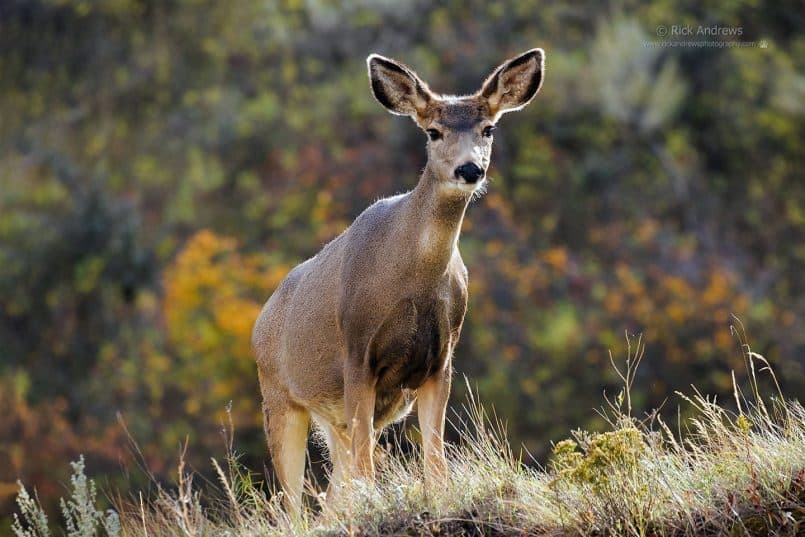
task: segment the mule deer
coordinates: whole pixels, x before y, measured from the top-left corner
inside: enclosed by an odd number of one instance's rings
[[[356,218],[352,225],[314,256],[292,270],[268,300],[254,326],[253,340],[263,401],[264,426],[275,471],[285,494],[286,509],[297,514],[301,504],[307,438],[312,419],[323,432],[332,462],[328,501],[348,477],[374,480],[373,452],[376,432],[405,416],[416,403],[423,444],[426,483],[446,476],[443,434],[452,370],[452,353],[458,341],[467,305],[467,271],[458,249],[459,232],[469,200],[484,187],[495,124],[503,113],[523,108],[538,92],[543,78],[543,50],[534,48],[498,66],[474,95],[460,97],[435,94],[409,67],[374,53],[367,60],[373,96],[393,114],[410,116],[428,134],[428,160],[415,188],[410,192],[377,201]]]

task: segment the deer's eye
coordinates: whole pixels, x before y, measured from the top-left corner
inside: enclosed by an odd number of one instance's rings
[[[431,128],[426,130],[430,140],[434,141],[438,140],[442,138],[442,133],[439,131],[435,129]]]
[[[485,137],[491,137],[496,128],[496,127],[492,125],[488,125],[490,126],[487,126],[483,129],[482,134]]]

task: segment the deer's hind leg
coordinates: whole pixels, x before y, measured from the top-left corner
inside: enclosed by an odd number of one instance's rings
[[[268,442],[268,447],[276,474],[285,495],[285,507],[287,512],[295,516],[301,511],[307,441],[311,418],[309,412],[287,400],[283,401],[274,394],[267,397],[264,391],[263,413],[265,430]]]
[[[326,500],[328,505],[333,506],[335,503],[344,485],[345,481],[349,479],[349,466],[350,462],[349,447],[350,449],[349,440],[345,432],[337,427],[325,422],[317,420],[324,434],[328,450],[332,468],[326,493]]]

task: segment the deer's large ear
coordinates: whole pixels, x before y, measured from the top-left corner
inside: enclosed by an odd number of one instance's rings
[[[485,81],[479,93],[483,97],[487,100],[491,113],[496,119],[503,113],[520,109],[529,103],[540,89],[542,83],[544,70],[544,51],[538,47],[508,60],[498,67]]]
[[[371,88],[375,98],[392,113],[402,115],[410,115],[418,122],[424,118],[429,104],[433,101],[434,97],[426,84],[409,68],[395,61],[373,53],[367,59]]]

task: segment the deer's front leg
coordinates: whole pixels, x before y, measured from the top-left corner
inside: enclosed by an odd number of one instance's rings
[[[428,487],[440,484],[441,480],[447,477],[447,465],[445,456],[443,439],[446,411],[451,385],[451,360],[449,355],[444,366],[418,389],[417,404],[417,413],[423,440],[423,447],[425,478]]]
[[[350,454],[352,477],[373,481],[375,476],[373,456],[375,439],[374,432],[375,383],[371,375],[362,367],[355,367],[345,375],[346,382],[345,391],[345,406],[348,428],[348,433],[351,444]]]

